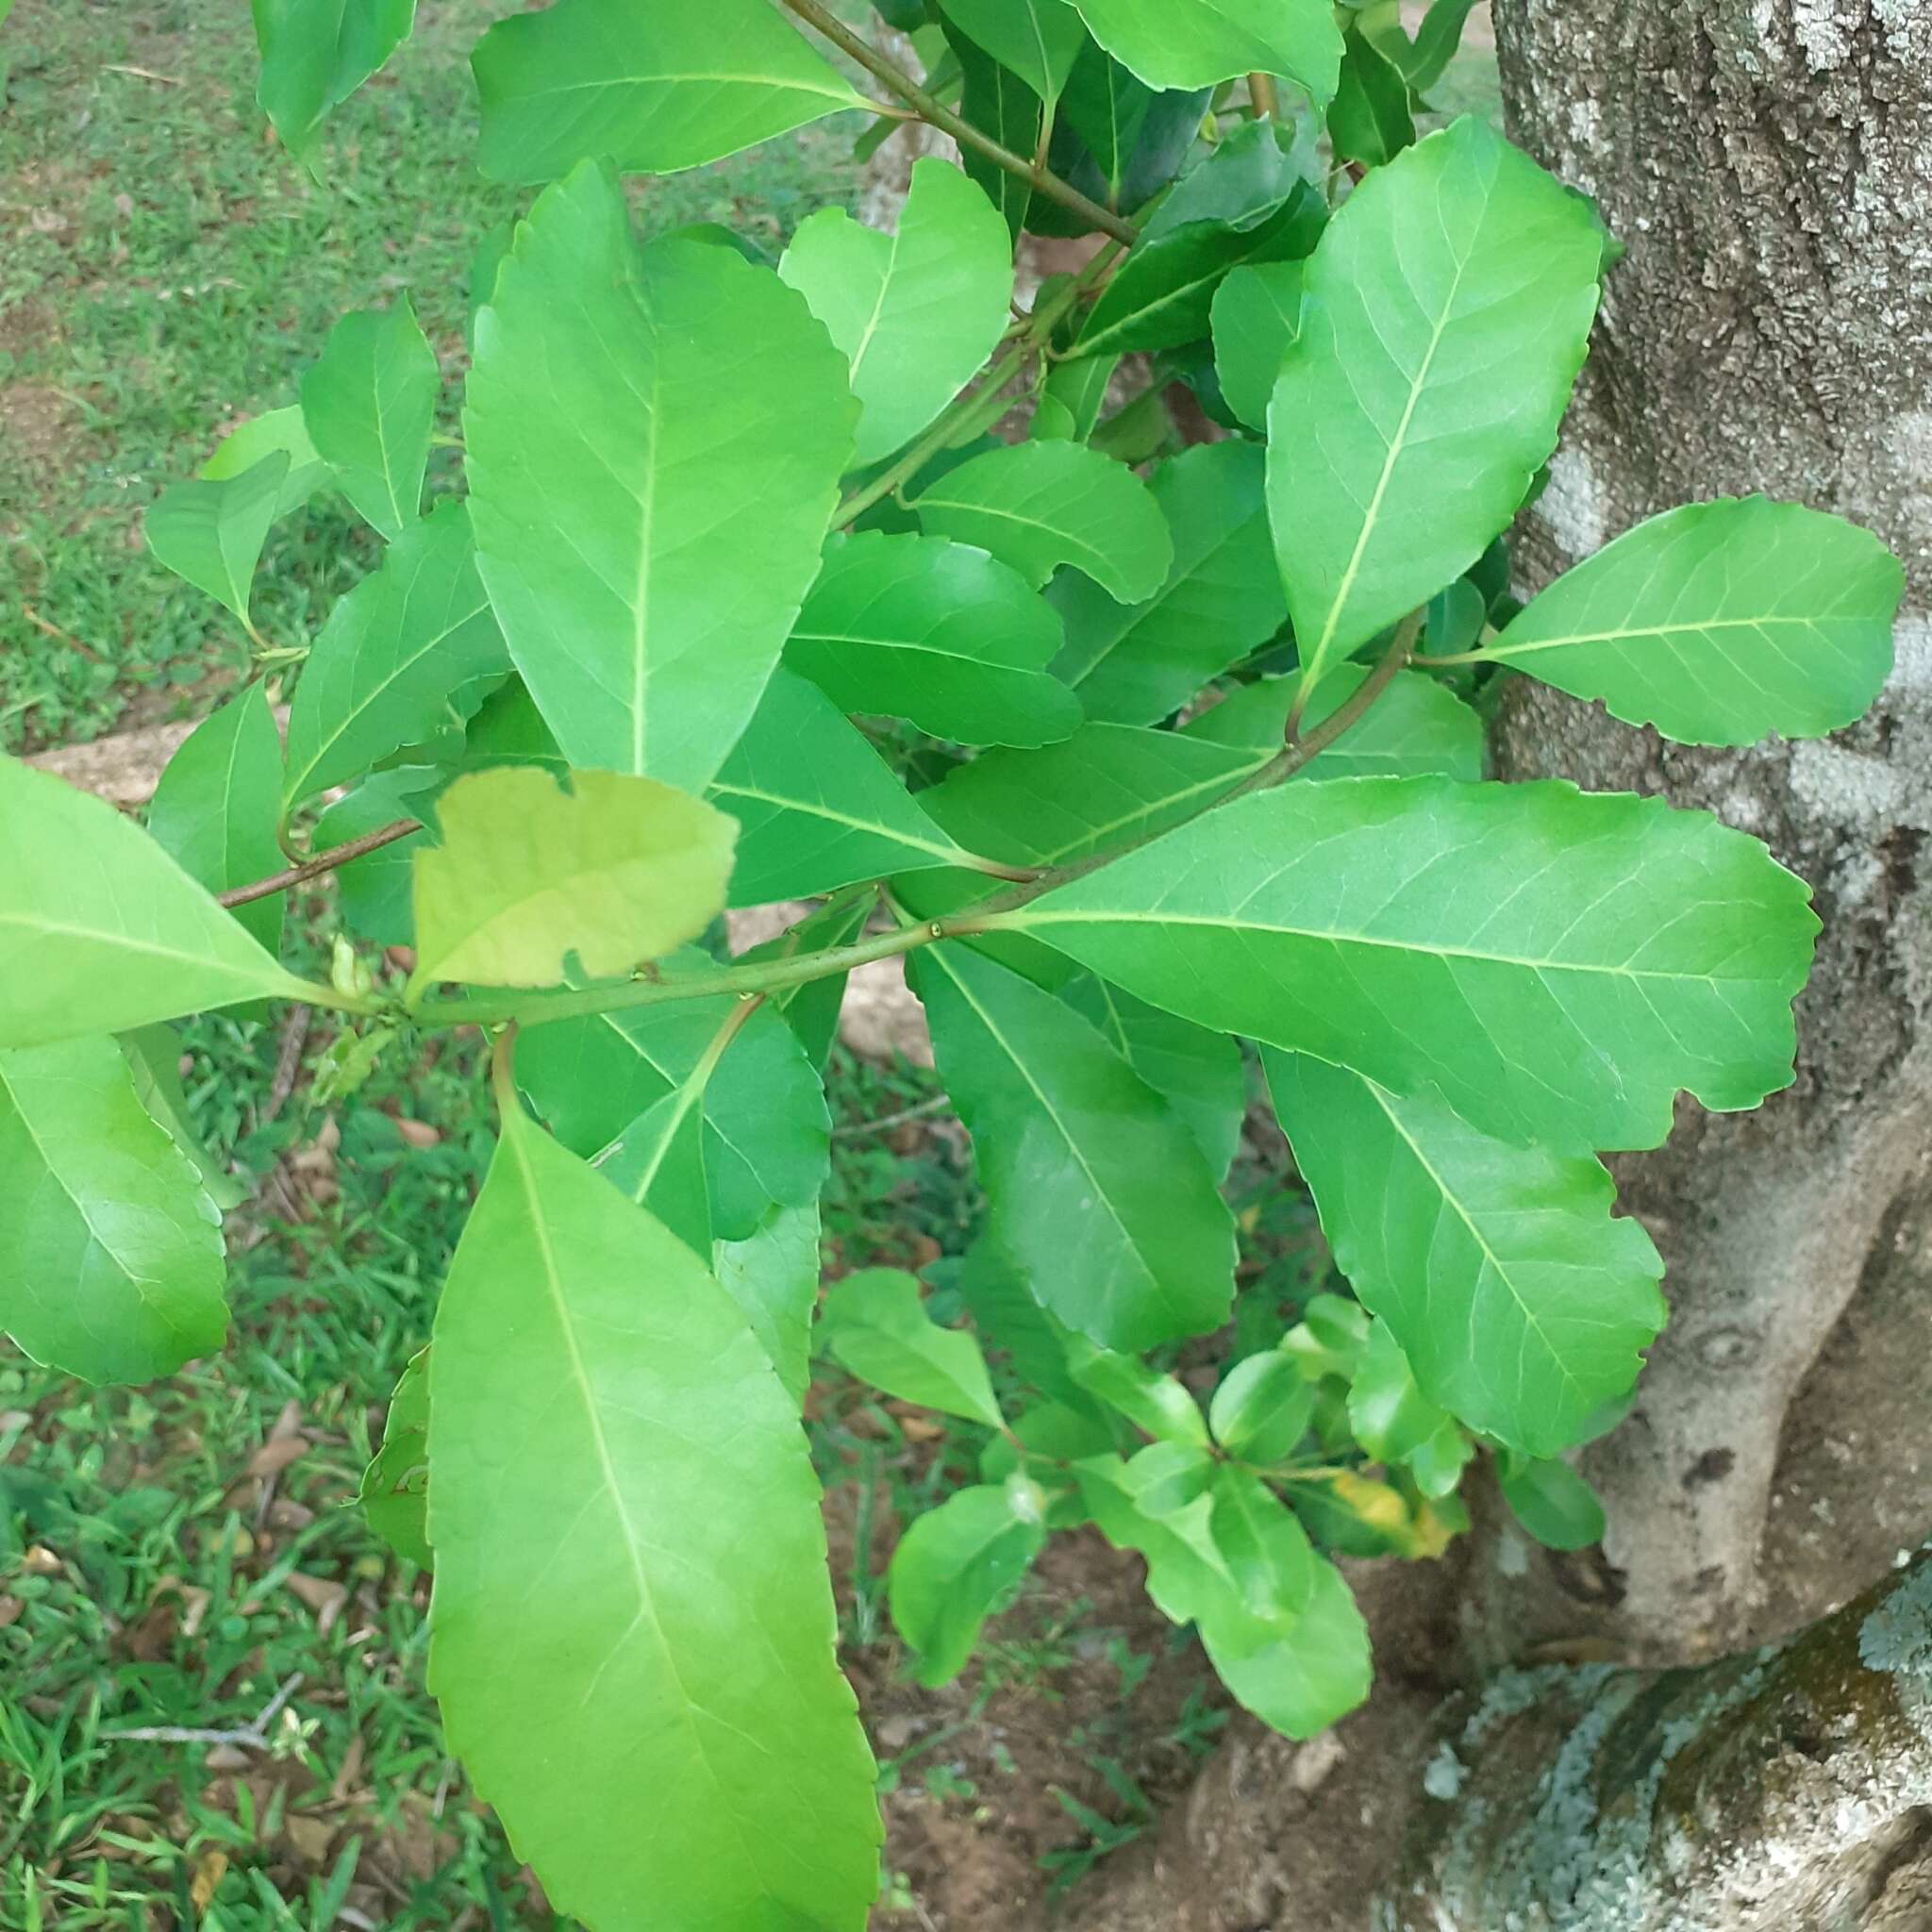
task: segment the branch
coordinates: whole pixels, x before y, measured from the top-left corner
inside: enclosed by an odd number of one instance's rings
[[[1096,228],[1130,245],[1139,233],[1134,225],[1098,204],[1039,162],[1029,160],[998,143],[928,93],[899,67],[842,24],[816,0],[781,0],[785,7],[843,51],[912,108],[917,116],[1032,185],[1036,191],[1058,202]]]
[[[286,1678],[261,1711],[246,1725],[225,1729],[173,1726],[148,1726],[104,1730],[100,1735],[104,1740],[193,1744],[211,1746],[226,1745],[265,1750],[271,1746],[267,1729],[305,1678],[300,1672]]]
[[[260,900],[322,875],[422,829],[419,822],[412,819],[400,820],[335,847],[259,881],[216,894],[218,903],[228,908]]]

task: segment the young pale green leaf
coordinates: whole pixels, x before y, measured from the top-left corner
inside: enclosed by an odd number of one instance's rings
[[[823,209],[801,224],[778,268],[781,278],[799,291],[850,363],[850,388],[862,406],[855,460],[863,466],[891,455],[924,428],[988,360],[1009,322],[1013,272],[1010,241],[999,212],[973,181],[946,161],[928,157],[914,162],[908,192],[892,237],[867,227],[838,208]]]
[[[827,1172],[829,1118],[816,1068],[774,1004],[750,1008],[733,993],[557,1020],[530,1030],[518,1045],[519,1083],[562,1144],[585,1158],[611,1149],[600,1165],[615,1185],[639,1199],[662,1176],[665,1158],[677,1174],[703,1171],[709,1206],[704,1224],[719,1241],[747,1241],[762,1225],[774,1205],[803,1208],[816,1200]],[[687,1116],[701,1145],[690,1159],[675,1144]],[[695,952],[669,962],[676,972],[709,963]],[[695,1216],[682,1216],[679,1230],[696,1225]]]
[[[1856,525],[1800,506],[1754,497],[1690,505],[1641,524],[1557,580],[1505,628],[1481,661],[1504,663],[1580,698],[1602,700],[1613,716],[1689,744],[1744,745],[1770,734],[1797,738],[1824,735],[1852,723],[1869,708],[1892,668],[1892,627],[1904,585],[1901,565],[1877,539]]]
[[[501,20],[483,36],[471,56],[483,112],[478,165],[491,178],[523,184],[554,181],[588,156],[608,155],[625,172],[663,174],[699,166],[833,113],[864,106],[851,88],[765,0],[718,0],[700,8],[645,0],[559,0],[555,7]]]
[[[818,1324],[818,1345],[846,1370],[893,1398],[980,1423],[998,1431],[1005,1420],[991,1384],[978,1342],[968,1333],[941,1326],[929,1318],[918,1279],[901,1270],[871,1269],[849,1275],[829,1286]]]
[[[371,1528],[394,1554],[423,1569],[434,1568],[426,1533],[428,1459],[428,1352],[425,1348],[411,1357],[391,1397],[378,1451],[366,1467],[357,1495]]]
[[[1250,428],[1265,432],[1268,408],[1287,353],[1299,332],[1305,268],[1298,260],[1241,265],[1228,274],[1213,293],[1210,321],[1216,369],[1225,399],[1237,417]]]
[[[1374,1323],[1348,1394],[1348,1422],[1358,1444],[1374,1460],[1391,1463],[1403,1461],[1431,1441],[1451,1418],[1421,1391],[1411,1366],[1389,1324]],[[1478,1315],[1471,1324],[1474,1329],[1482,1319]]]
[[[286,451],[275,450],[245,471],[215,480],[200,478],[170,485],[145,514],[142,526],[147,547],[163,566],[215,599],[247,625],[252,580],[268,530],[279,513],[281,493],[291,465]]]
[[[1255,71],[1288,75],[1322,104],[1333,94],[1341,53],[1341,36],[1328,0],[1075,0],[1094,39],[1149,87],[1158,90],[1204,88]]]
[[[111,807],[50,774],[0,756],[0,841],[9,856],[0,874],[0,1047],[30,1047],[107,1032],[129,1032],[154,1022],[263,997],[304,997],[314,990],[281,968],[249,933],[153,841]]]
[[[821,1212],[816,1200],[805,1205],[773,1208],[752,1234],[741,1241],[718,1241],[714,1250],[714,1274],[745,1316],[793,1403],[802,1405],[809,1384],[810,1329],[820,1292]]]
[[[296,156],[307,156],[314,146],[322,120],[374,75],[409,34],[414,21],[415,0],[252,0],[255,31],[261,62],[257,98],[285,145]]]
[[[1536,1541],[1551,1548],[1565,1551],[1584,1550],[1601,1541],[1607,1525],[1602,1503],[1585,1478],[1567,1464],[1557,1459],[1524,1463],[1505,1472],[1499,1485],[1505,1500],[1519,1523]]]
[[[508,675],[510,660],[476,570],[470,519],[463,504],[448,501],[398,535],[379,568],[337,603],[310,651],[290,712],[285,805],[292,806],[323,790],[345,782],[475,711],[491,681]]]
[[[387,539],[393,540],[417,522],[441,378],[436,358],[405,294],[386,311],[365,310],[349,314],[335,325],[321,355],[305,375],[300,388],[303,420],[308,438],[355,509]]]
[[[0,1052],[0,1252],[8,1257],[0,1298],[0,1326],[35,1360],[94,1384],[147,1382],[221,1347],[226,1324],[220,1217],[190,1160],[141,1104],[127,1062],[111,1038],[84,1038],[26,1051]]]
[[[1061,1347],[1074,1383],[1089,1395],[1124,1417],[1151,1439],[1206,1448],[1208,1441],[1208,1426],[1192,1395],[1174,1375],[1157,1371],[1140,1357],[1099,1349],[1076,1335],[1062,1335]]]
[[[1301,259],[1317,246],[1327,218],[1321,193],[1299,175],[1271,120],[1248,123],[1221,144],[1162,203],[1083,325],[1075,353],[1106,356],[1179,346],[1209,334],[1213,296],[1225,276],[1244,264]]]
[[[1641,1224],[1613,1215],[1614,1183],[1596,1159],[1504,1144],[1471,1128],[1434,1094],[1401,1099],[1365,1077],[1301,1055],[1267,1055],[1271,1090],[1339,1267],[1407,1357],[1424,1394],[1474,1427],[1530,1455],[1547,1456],[1585,1439],[1592,1414],[1631,1387],[1667,1312],[1657,1288],[1663,1266]]]
[[[415,862],[414,911],[418,962],[408,991],[412,1001],[440,980],[503,986],[549,986],[562,981],[564,955],[574,953],[591,978],[622,974],[696,937],[724,906],[736,827],[722,812],[664,784],[608,772],[575,772],[567,792],[542,769],[506,767],[460,777],[439,802],[442,844],[420,851]]]
[[[571,763],[646,775],[696,791],[712,779],[750,718],[818,567],[855,414],[841,357],[798,295],[731,251],[685,239],[636,249],[616,180],[588,163],[538,199],[480,316],[465,415],[472,512],[482,576],[515,662]],[[573,9],[561,8],[505,24],[534,26]],[[708,19],[706,43],[724,27]]]
[[[193,879],[214,893],[279,874],[287,863],[275,836],[282,787],[282,746],[263,686],[251,684],[210,713],[179,746],[160,775],[147,815],[150,837]],[[233,915],[272,955],[278,949],[283,921],[284,898],[277,894],[237,908]]]
[[[1314,1737],[1361,1704],[1370,1693],[1373,1669],[1368,1631],[1341,1571],[1324,1557],[1311,1556],[1313,1580],[1310,1595],[1288,1637],[1253,1654],[1231,1656],[1205,1625],[1202,1638],[1220,1678],[1242,1707],[1279,1733],[1299,1740]]]
[[[1402,1095],[1437,1086],[1472,1126],[1503,1139],[1567,1153],[1658,1145],[1669,1132],[1675,1093],[1687,1089],[1713,1111],[1746,1109],[1790,1082],[1794,1041],[1790,1002],[1806,978],[1817,927],[1806,888],[1752,839],[1657,799],[1580,792],[1564,783],[1468,786],[1428,777],[1291,785],[1240,800],[1026,906],[986,921],[989,930],[1030,933],[1143,998],[1201,1024],[1347,1066]]]
[[[1287,1460],[1304,1440],[1312,1422],[1317,1388],[1305,1377],[1296,1360],[1277,1348],[1251,1356],[1235,1364],[1218,1387],[1210,1404],[1208,1421],[1215,1440],[1231,1455],[1250,1464],[1268,1466]]]
[[[816,684],[782,665],[774,672],[754,718],[707,794],[740,822],[738,858],[731,881],[730,904],[748,906],[808,897],[896,874],[970,863],[970,857],[935,824],[866,740]]]
[[[1232,1292],[1233,1226],[1206,1159],[1184,1123],[1084,1019],[1032,984],[966,948],[950,945],[926,950],[913,967],[942,1076],[973,1140],[994,1237],[1021,1266],[1042,1301],[1059,1319],[1104,1347],[1130,1353],[1212,1328],[1225,1318]]]
[[[889,1603],[893,1624],[918,1656],[914,1677],[928,1688],[946,1684],[965,1667],[986,1619],[1014,1593],[1046,1541],[1037,1487],[1021,1478],[1014,1484],[960,1488],[913,1523],[895,1549],[888,1574]],[[1062,0],[1034,0],[1034,5],[1060,5]]]
[[[1043,103],[1058,101],[1086,40],[1080,17],[1065,0],[941,0],[941,11],[996,62],[1020,76]]]
[[[1328,109],[1327,126],[1335,157],[1371,166],[1384,166],[1416,140],[1409,86],[1399,67],[1357,25],[1347,32],[1337,91]]]
[[[328,481],[328,469],[315,450],[308,435],[299,406],[292,405],[254,417],[225,438],[197,473],[202,479],[220,482],[241,475],[272,455],[282,454],[290,459],[274,511],[278,519],[304,506]]]
[[[774,1925],[859,1932],[876,1887],[879,1830],[870,1755],[834,1657],[835,1626],[818,1492],[795,1407],[735,1302],[675,1237],[513,1110],[437,1308],[430,1371],[432,1430],[428,1527],[437,1560],[428,1673],[452,1748],[560,1912],[607,1927],[637,1923],[641,1900],[666,1925]]]
[[[1159,466],[1150,486],[1169,524],[1174,560],[1163,585],[1144,603],[1124,608],[1082,575],[1063,575],[1046,592],[1064,619],[1067,643],[1053,668],[1075,691],[1090,718],[1116,724],[1150,724],[1171,714],[1215,676],[1274,635],[1288,612],[1269,538],[1264,491],[1265,457],[1258,446],[1233,441],[1196,447]]]
[[[1521,507],[1536,471],[1552,452],[1597,307],[1604,239],[1591,209],[1477,119],[1464,117],[1371,174],[1328,227],[1307,267],[1301,329],[1288,354],[1270,409],[1268,491],[1275,542],[1310,691],[1331,664],[1417,607],[1473,564]]]
[[[1158,593],[1174,564],[1173,542],[1161,507],[1134,472],[1074,441],[1026,441],[993,449],[951,471],[918,496],[913,507],[928,533],[979,547],[1018,572],[1033,589],[1042,585],[1064,564],[1078,569],[1120,603],[1140,604]]]
[[[891,535],[873,532],[833,543],[786,647],[785,663],[814,682],[842,710],[903,717],[929,734],[967,744],[1035,745],[1069,736],[1080,724],[1079,701],[1046,669],[1062,646],[1064,634],[1058,616],[1016,572],[983,549],[938,536]]]

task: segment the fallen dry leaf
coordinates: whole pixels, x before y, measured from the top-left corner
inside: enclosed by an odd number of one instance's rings
[[[198,1855],[193,1861],[190,1894],[191,1904],[198,1914],[206,1911],[228,1867],[227,1855],[220,1850],[208,1849]]]

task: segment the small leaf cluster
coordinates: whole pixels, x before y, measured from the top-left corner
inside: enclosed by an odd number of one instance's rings
[[[891,1612],[925,1682],[950,1677],[1054,1530],[1085,1524],[1145,1560],[1150,1594],[1265,1723],[1307,1737],[1367,1694],[1369,1643],[1335,1555],[1435,1555],[1464,1523],[1457,1488],[1480,1452],[1532,1535],[1588,1543],[1602,1516],[1563,1456],[1616,1421],[1665,1315],[1657,1250],[1615,1205],[1602,1153],[1661,1143],[1679,1096],[1740,1110],[1787,1086],[1815,929],[1807,889],[1752,838],[1657,800],[1484,780],[1480,698],[1520,675],[1693,745],[1826,733],[1860,716],[1888,675],[1900,569],[1867,533],[1798,505],[1694,504],[1639,525],[1522,606],[1502,539],[1550,460],[1614,251],[1591,207],[1476,121],[1418,133],[1469,6],[1439,0],[1412,41],[1391,6],[1249,0],[891,0],[924,67],[916,77],[814,0],[561,0],[492,26],[475,49],[483,169],[539,190],[514,233],[481,246],[458,489],[424,504],[444,378],[406,299],[340,323],[288,405],[242,428],[148,513],[155,553],[242,623],[265,532],[319,490],[339,491],[387,548],[310,640],[256,641],[262,673],[198,727],[165,774],[145,830],[25,765],[0,759],[0,1323],[32,1357],[95,1382],[164,1375],[223,1337],[222,1182],[190,1131],[168,1023],[201,1009],[306,1001],[344,1018],[323,1077],[338,1094],[425,1029],[490,1031],[502,1139],[362,1496],[400,1555],[434,1568],[429,1674],[454,1749],[558,1907],[596,1928],[861,1924],[879,1877],[873,1763],[843,1677],[801,1408],[812,1357],[987,1432],[980,1478],[908,1529],[890,1573]],[[973,1330],[941,1325],[912,1275],[871,1271],[819,1292],[819,1200],[829,1160],[823,1069],[847,973],[904,955],[989,1205],[958,1284]],[[836,113],[943,127],[965,161],[920,160],[894,234],[821,213],[774,262],[714,228],[638,234],[621,176],[687,168]],[[1162,1363],[1230,1317],[1237,1233],[1224,1191],[1257,1067],[1347,1285],[1224,1370],[1206,1407]],[[263,105],[289,149],[321,170],[323,123],[408,34],[411,0],[256,0]],[[288,890],[336,873],[336,968],[325,984],[281,963]],[[1015,248],[1026,234],[1093,236],[1091,258],[1015,306]],[[717,915],[781,901],[808,907],[777,940],[727,960]],[[1184,447],[1175,384],[1217,427]],[[284,743],[269,694],[294,675]]]

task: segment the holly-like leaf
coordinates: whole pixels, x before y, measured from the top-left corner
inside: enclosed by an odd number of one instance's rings
[[[935,824],[871,745],[816,684],[782,665],[774,672],[757,713],[707,794],[740,822],[737,865],[731,880],[730,904],[746,907],[811,896],[891,874],[965,863],[970,857]]]
[[[778,268],[781,277],[799,291],[850,363],[850,387],[862,405],[855,460],[867,465],[890,455],[924,429],[983,366],[1009,324],[1013,272],[1010,241],[999,212],[973,181],[947,161],[926,157],[915,162],[894,236],[863,225],[839,208],[823,209],[801,224]]]
[[[357,1496],[371,1528],[393,1553],[425,1570],[434,1566],[426,1533],[429,1412],[428,1351],[424,1349],[410,1358],[390,1399],[379,1448],[365,1469]]]
[[[1081,1017],[1032,984],[966,948],[947,944],[923,953],[913,967],[942,1076],[974,1143],[975,1161],[988,1194],[992,1235],[1025,1272],[1037,1294],[1060,1320],[1106,1348],[1133,1352],[1215,1327],[1225,1317],[1232,1292],[1233,1225],[1204,1155],[1174,1111]]]
[[[1079,10],[1097,42],[1153,89],[1205,88],[1253,71],[1289,75],[1320,103],[1333,95],[1341,51],[1341,35],[1327,0],[1077,0]]]
[[[0,1046],[29,1047],[103,1033],[130,1032],[154,1022],[263,997],[303,998],[314,990],[280,967],[249,933],[151,839],[108,805],[45,773],[0,756],[0,838],[9,857],[0,871]]]
[[[1598,1160],[1502,1143],[1473,1129],[1431,1093],[1399,1098],[1370,1079],[1302,1055],[1269,1054],[1270,1087],[1340,1268],[1406,1355],[1424,1395],[1472,1426],[1532,1456],[1549,1456],[1584,1439],[1591,1417],[1633,1386],[1645,1349],[1663,1326],[1662,1262],[1640,1224],[1612,1216],[1614,1184]]]
[[[988,55],[1022,78],[1043,103],[1057,102],[1087,39],[1079,17],[1064,0],[941,0],[941,11]]]
[[[818,1346],[846,1370],[890,1396],[1000,1429],[1005,1421],[991,1384],[978,1342],[968,1332],[941,1327],[928,1315],[918,1279],[902,1270],[870,1269],[844,1277],[828,1288],[818,1325]]]
[[[1287,353],[1299,332],[1305,271],[1301,261],[1281,261],[1243,264],[1229,272],[1213,293],[1210,319],[1216,368],[1224,396],[1238,418],[1250,428],[1265,432],[1268,408]]]
[[[145,514],[142,527],[148,548],[163,566],[215,599],[247,625],[252,580],[267,533],[280,511],[281,493],[291,465],[287,451],[274,450],[246,470],[216,480],[198,478],[170,485]]]
[[[1046,670],[1062,646],[1064,633],[1058,615],[1014,570],[968,540],[954,543],[943,537],[864,533],[832,545],[786,648],[786,664],[810,679],[843,710],[904,717],[927,733],[967,744],[1039,744],[1069,736],[1080,724],[1079,701]]]
[[[482,37],[472,57],[484,119],[477,164],[493,179],[522,183],[553,181],[588,156],[608,155],[625,172],[666,174],[705,164],[836,112],[865,105],[845,81],[763,0],[720,0],[702,8],[659,4],[659,0],[562,0],[544,10],[502,19]]]
[[[440,385],[439,364],[405,294],[386,311],[357,311],[337,322],[320,357],[305,375],[301,387],[303,421],[311,442],[358,512],[388,540],[417,524]]]
[[[1824,735],[1852,723],[1870,707],[1892,668],[1892,627],[1904,585],[1901,564],[1875,538],[1852,523],[1802,507],[1754,497],[1689,505],[1641,524],[1557,580],[1507,625],[1481,661],[1504,663],[1580,698],[1602,700],[1613,716],[1690,744],[1744,745],[1771,734],[1797,738]]]
[[[675,1238],[513,1109],[438,1306],[430,1367],[432,1432],[428,1524],[437,1565],[428,1674],[452,1748],[560,1912],[608,1926],[635,1921],[641,1899],[667,1924],[787,1924],[859,1932],[877,1882],[878,1824],[871,1757],[834,1656],[835,1627],[819,1498],[796,1409],[735,1302]]]
[[[1120,603],[1138,604],[1157,594],[1174,564],[1173,543],[1160,505],[1133,471],[1074,441],[1029,441],[991,450],[948,472],[921,493],[913,504],[924,530],[981,548],[1017,572],[1034,589],[1043,584],[1064,564],[1078,569]]]
[[[482,575],[516,665],[571,763],[656,777],[695,791],[714,776],[750,718],[814,575],[846,458],[855,407],[845,387],[844,361],[795,292],[729,250],[683,239],[635,248],[622,194],[608,174],[588,163],[538,199],[480,316],[465,418],[471,508]],[[560,19],[568,6],[505,23],[516,27]]]
[[[965,1667],[986,1619],[1014,1593],[1046,1539],[1036,1486],[1019,1477],[1004,1485],[963,1487],[917,1519],[897,1544],[888,1574],[889,1602],[893,1624],[919,1657],[913,1673],[918,1682],[933,1688],[950,1681]],[[1060,0],[1036,0],[1036,4],[1060,4]]]
[[[418,962],[408,987],[411,1001],[439,980],[536,988],[561,982],[565,954],[574,953],[591,978],[622,974],[696,937],[724,905],[736,827],[723,813],[664,784],[608,772],[574,772],[568,792],[541,769],[505,767],[463,776],[443,794],[438,810],[443,842],[417,854],[414,909]]]
[[[1486,1134],[1567,1153],[1655,1146],[1668,1135],[1675,1093],[1687,1089],[1713,1111],[1748,1108],[1792,1079],[1792,999],[1806,978],[1817,926],[1805,887],[1751,838],[1653,798],[1582,793],[1562,783],[1470,786],[1428,778],[1289,785],[1233,803],[1022,908],[986,919],[987,929],[1033,935],[1153,1003],[1198,1023],[1347,1066],[1402,1095],[1438,1086],[1458,1114]]]
[[[310,651],[290,712],[285,803],[290,806],[370,770],[404,748],[428,740],[443,725],[460,724],[477,708],[490,683],[509,674],[508,655],[475,567],[474,544],[467,509],[458,502],[447,502],[399,534],[379,568],[337,603]]]
[[[1162,587],[1146,602],[1124,607],[1081,575],[1062,575],[1046,592],[1065,622],[1067,642],[1053,669],[1074,690],[1091,720],[1149,725],[1174,711],[1212,678],[1274,635],[1288,613],[1273,554],[1265,509],[1263,452],[1254,444],[1228,441],[1198,446],[1159,466],[1150,485],[1169,525],[1174,559]]]
[[[208,715],[176,750],[160,775],[148,812],[149,835],[190,876],[213,893],[279,874],[287,864],[275,835],[282,787],[282,747],[263,686],[253,683]],[[279,946],[285,903],[279,894],[237,907],[232,914],[272,955]]]
[[[197,473],[206,481],[225,481],[247,471],[271,455],[287,456],[290,464],[281,483],[275,512],[278,519],[306,505],[328,480],[328,469],[312,445],[304,424],[300,406],[293,405],[257,415],[225,437]]]
[[[296,156],[306,156],[313,149],[322,120],[374,75],[409,34],[414,21],[415,0],[252,0],[254,26],[261,61],[257,98],[285,145]]]
[[[221,1347],[226,1324],[220,1217],[190,1160],[141,1105],[126,1060],[111,1038],[83,1038],[26,1051],[0,1052],[0,1250],[8,1258],[0,1290],[0,1326],[35,1360],[94,1384],[147,1382]]]
[[[1268,491],[1279,560],[1310,691],[1329,667],[1462,574],[1512,518],[1554,446],[1597,307],[1604,239],[1591,208],[1482,123],[1466,116],[1371,174],[1332,222],[1307,265],[1301,329],[1288,355],[1271,405]]]

